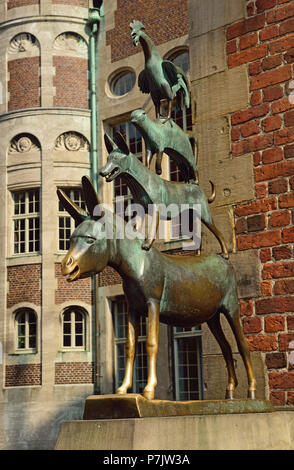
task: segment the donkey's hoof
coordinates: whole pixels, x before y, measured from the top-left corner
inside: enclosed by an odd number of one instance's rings
[[[256,398],[256,390],[248,390],[248,399],[250,399],[255,400]]]
[[[233,392],[233,390],[226,390],[225,400],[226,399],[234,399]]]
[[[145,391],[144,389],[143,395],[145,399],[149,400],[153,400],[154,398],[154,391],[147,391],[149,390]]]

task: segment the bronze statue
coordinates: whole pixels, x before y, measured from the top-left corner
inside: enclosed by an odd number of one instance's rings
[[[147,250],[152,246],[158,228],[160,213],[160,205],[167,207],[172,204],[176,204],[179,208],[181,204],[188,204],[192,206],[198,203],[201,207],[201,220],[216,237],[221,246],[223,256],[227,258],[228,254],[226,243],[223,236],[219,231],[213,222],[208,203],[213,201],[215,195],[214,191],[211,198],[207,199],[202,189],[196,183],[176,183],[165,180],[144,166],[130,151],[122,135],[118,133],[114,133],[114,142],[106,133],[104,137],[106,146],[109,154],[106,164],[100,170],[100,175],[104,177],[108,183],[120,176],[128,186],[132,194],[135,203],[141,205],[148,214],[148,205],[153,206],[154,211],[153,218],[156,222],[156,230],[154,230],[151,237],[146,239],[143,248]]]
[[[164,254],[153,247],[148,251],[142,250],[142,241],[126,238],[121,239],[116,237],[116,228],[114,224],[112,237],[105,238],[103,214],[93,218],[92,214],[99,201],[91,182],[87,177],[83,177],[82,186],[89,215],[68,198],[62,191],[58,189],[58,196],[65,209],[73,216],[78,225],[71,237],[69,250],[62,262],[62,274],[71,282],[100,272],[108,265],[113,267],[122,277],[124,290],[128,303],[128,331],[126,347],[126,364],[125,375],[122,385],[117,389],[117,394],[125,394],[132,385],[132,377],[140,316],[147,316],[147,339],[146,344],[148,363],[148,378],[144,393],[144,397],[150,400],[154,398],[154,391],[157,384],[156,363],[158,344],[159,321],[173,326],[190,327],[206,322],[220,346],[226,363],[228,374],[228,384],[226,388],[226,398],[232,399],[237,382],[231,348],[224,335],[220,323],[220,314],[223,313],[231,327],[246,369],[248,380],[248,398],[255,399],[256,383],[252,368],[248,346],[241,327],[235,277],[229,261],[216,254],[196,257]]]
[[[172,102],[175,96],[188,108],[190,105],[190,98],[187,79],[182,69],[174,64],[170,61],[162,59],[156,47],[150,37],[146,34],[144,25],[140,21],[134,20],[130,25],[133,42],[136,47],[140,41],[144,53],[145,61],[145,67],[140,73],[138,77],[138,85],[142,93],[150,93],[153,102],[155,106],[156,114],[156,118],[160,118],[160,103],[162,99],[167,99],[169,103],[167,119],[171,118]]]
[[[197,137],[186,133],[170,118],[168,121],[160,119],[153,121],[149,118],[143,109],[139,109],[132,112],[130,120],[140,132],[144,139],[146,151],[146,166],[150,169],[152,158],[156,153],[156,172],[159,176],[162,172],[161,165],[163,154],[165,153],[175,161],[183,177],[185,182],[193,182],[198,183],[198,171],[196,163],[197,159],[196,149],[197,147]]]

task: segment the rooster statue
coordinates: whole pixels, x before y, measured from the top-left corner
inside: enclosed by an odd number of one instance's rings
[[[168,109],[167,120],[171,117],[173,99],[177,96],[177,104],[181,106],[185,105],[186,107],[190,107],[190,98],[187,78],[182,69],[171,62],[167,60],[163,60],[154,43],[146,33],[144,25],[139,20],[133,20],[130,26],[133,43],[136,47],[140,41],[144,53],[145,61],[145,68],[140,73],[138,77],[138,85],[142,93],[150,93],[153,102],[155,106],[156,118],[160,119],[160,104],[161,100],[168,99]]]

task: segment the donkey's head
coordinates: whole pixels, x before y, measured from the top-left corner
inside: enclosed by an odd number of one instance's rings
[[[88,277],[103,270],[108,263],[109,255],[109,246],[105,234],[104,227],[100,219],[105,214],[96,215],[99,203],[96,191],[88,177],[84,176],[82,179],[82,184],[84,196],[88,212],[85,211],[75,204],[62,190],[58,189],[57,193],[60,201],[63,206],[74,219],[78,225],[71,236],[69,249],[61,264],[62,274],[68,276],[67,280],[71,282],[81,278]]]
[[[107,182],[112,181],[123,173],[128,173],[133,157],[123,136],[119,133],[114,133],[114,142],[105,132],[104,137],[106,147],[109,153],[106,164],[101,168],[99,172],[101,176],[105,177]]]

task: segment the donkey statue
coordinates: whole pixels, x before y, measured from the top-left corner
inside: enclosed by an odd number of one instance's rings
[[[114,142],[105,132],[104,137],[106,147],[109,153],[106,164],[99,171],[101,176],[105,177],[106,181],[110,182],[120,176],[128,186],[132,194],[135,203],[141,205],[147,214],[149,204],[154,210],[153,219],[155,222],[156,230],[152,230],[152,236],[146,239],[142,247],[146,250],[150,249],[154,240],[158,228],[160,213],[160,207],[163,205],[167,207],[173,204],[179,206],[184,203],[190,205],[199,204],[201,207],[201,220],[216,237],[221,247],[223,256],[228,258],[228,250],[222,233],[218,230],[213,221],[208,203],[213,201],[215,196],[214,191],[211,198],[207,199],[205,194],[198,184],[192,183],[172,182],[165,180],[144,166],[135,155],[131,153],[127,144],[123,136],[119,133],[114,133]]]
[[[237,383],[231,347],[225,337],[220,324],[220,314],[223,313],[231,327],[247,372],[248,384],[248,398],[255,399],[256,383],[252,368],[249,349],[241,327],[235,277],[230,262],[218,254],[194,256],[168,255],[162,253],[153,247],[148,251],[142,249],[142,240],[117,237],[115,223],[110,237],[105,237],[106,215],[100,211],[100,215],[94,217],[99,200],[91,182],[87,177],[82,177],[82,183],[88,214],[67,197],[63,191],[58,189],[58,196],[65,209],[69,212],[78,224],[71,237],[69,250],[62,262],[62,274],[71,282],[100,272],[108,265],[112,267],[122,276],[123,288],[128,304],[128,328],[126,348],[126,364],[124,380],[116,393],[125,394],[132,385],[133,368],[139,327],[140,316],[147,317],[147,336],[146,345],[148,364],[148,374],[147,383],[143,393],[146,399],[154,399],[155,388],[157,384],[156,363],[158,347],[159,321],[173,326],[190,327],[206,322],[221,348],[226,363],[228,375],[228,383],[225,397],[231,400]]]

